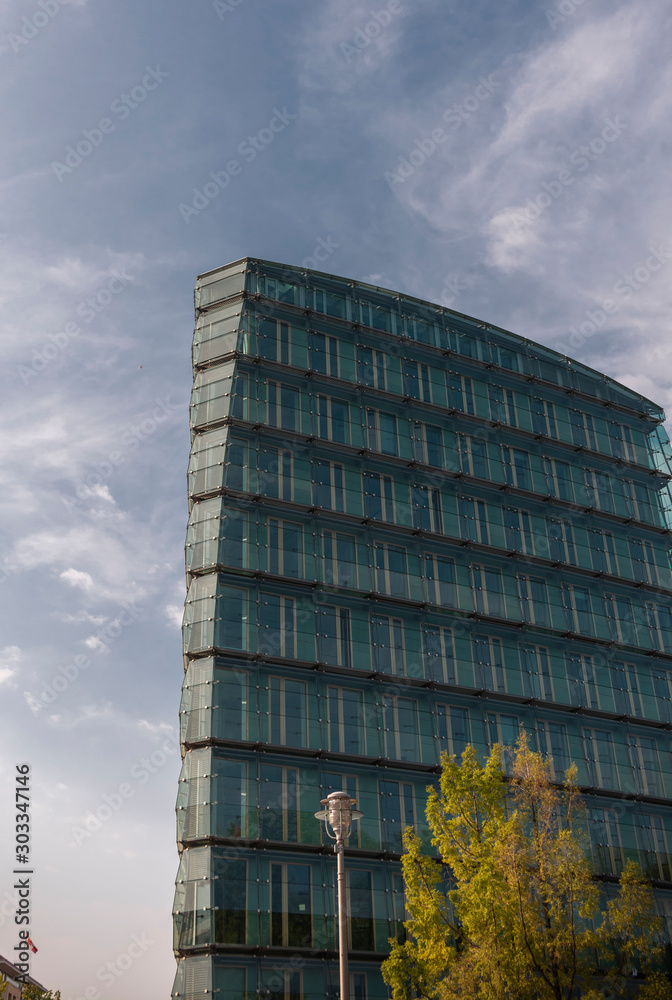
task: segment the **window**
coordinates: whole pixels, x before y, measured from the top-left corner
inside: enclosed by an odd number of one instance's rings
[[[350,865],[346,873],[348,892],[348,945],[352,950],[370,952],[375,951],[375,940],[372,872],[357,869]]]
[[[548,648],[532,644],[523,644],[520,650],[523,681],[523,688],[525,696],[537,700],[554,701],[550,665],[550,656]]]
[[[588,635],[594,635],[594,621],[590,593],[587,588],[574,585],[562,584],[562,595],[567,631]]]
[[[531,490],[532,488],[529,454],[523,450],[503,445],[501,449],[504,473],[504,479],[507,484],[525,490]]]
[[[403,598],[407,597],[408,586],[407,567],[407,554],[405,548],[385,543],[374,543],[374,549],[376,580],[376,588],[380,593]]]
[[[654,514],[654,507],[652,503],[652,495],[647,485],[630,480],[623,480],[623,485],[627,508],[630,516],[635,520],[647,523],[657,523]]]
[[[267,386],[267,419],[270,426],[278,427],[291,431],[299,431],[299,390],[276,382],[268,381]]]
[[[359,779],[356,775],[324,771],[323,776],[323,787],[325,797],[335,791],[346,791],[356,802],[360,803],[359,788]],[[353,846],[361,847],[361,823],[353,824],[349,842]],[[322,840],[323,844],[331,846],[333,842],[323,829]]]
[[[312,464],[313,502],[315,506],[342,512],[345,511],[344,468],[342,464],[320,459],[315,459]]]
[[[537,720],[537,732],[539,741],[540,751],[548,757],[552,762],[555,780],[560,782],[570,766],[569,749],[567,730],[565,724],[543,720]]]
[[[339,443],[348,444],[350,440],[349,429],[349,414],[348,403],[322,395],[317,395],[317,420],[319,437]]]
[[[248,474],[249,468],[248,443],[232,439],[226,449],[226,468],[224,485],[233,490],[248,491]],[[194,488],[191,493],[200,492],[199,488]]]
[[[370,303],[366,302],[360,302],[361,317],[361,321],[363,325],[388,332],[392,332],[392,318],[388,308]]]
[[[333,377],[339,377],[339,343],[337,338],[320,333],[309,333],[309,365],[312,370]]]
[[[410,783],[381,780],[380,785],[381,803],[382,837],[386,849],[401,854],[403,849],[402,838],[403,831],[409,826],[415,830],[417,825],[414,786]]]
[[[444,458],[442,432],[440,427],[427,425],[419,421],[412,421],[413,454],[416,461],[436,467],[442,468],[444,464]]]
[[[655,696],[658,707],[660,719],[662,722],[672,723],[672,674],[669,670],[656,666],[653,670],[653,683]]]
[[[537,397],[532,397],[530,401],[531,406],[532,426],[534,433],[553,438],[558,438],[555,413],[555,408],[553,403]]]
[[[269,686],[268,739],[271,744],[293,747],[306,746],[307,724],[306,686],[305,682],[278,677],[269,677]]]
[[[423,632],[424,654],[426,662],[425,676],[430,679],[449,684],[456,684],[454,638],[452,629],[446,627],[426,625]]]
[[[270,657],[279,657],[296,658],[296,603],[294,599],[276,594],[261,592],[259,608],[259,651],[262,655]]]
[[[569,412],[573,443],[578,446],[590,449],[592,451],[597,451],[597,443],[592,415],[572,409]]]
[[[301,815],[299,802],[300,786],[298,769],[289,767],[261,764],[259,770],[259,795],[260,817],[259,832],[260,838],[266,840],[296,843],[301,841],[300,819]]]
[[[489,462],[486,440],[473,437],[462,433],[457,433],[457,440],[460,469],[463,474],[486,480],[490,480]]]
[[[360,755],[365,753],[365,745],[363,721],[363,697],[360,691],[351,689],[327,686],[327,709],[328,745],[330,752]]]
[[[519,721],[517,717],[501,713],[488,712],[486,716],[486,725],[487,741],[490,751],[496,743],[505,748],[510,748],[514,746],[519,736]]]
[[[364,385],[381,390],[386,390],[386,366],[387,360],[386,355],[383,351],[359,346],[357,350],[357,380]]]
[[[393,874],[392,877],[392,917],[390,931],[398,943],[403,944],[406,939],[406,931],[403,923],[408,919],[408,915],[406,911],[403,876],[399,874]]]
[[[542,578],[519,574],[517,578],[521,615],[523,621],[530,624],[544,626],[550,626],[550,611],[547,592],[546,581]]]
[[[488,387],[488,392],[490,408],[490,419],[498,423],[506,424],[513,427],[517,427],[517,418],[514,391],[490,384]]]
[[[458,504],[462,537],[489,546],[489,530],[486,505],[485,501],[468,497],[458,497]]]
[[[632,537],[629,541],[630,549],[630,553],[633,565],[633,573],[635,581],[646,583],[657,586],[659,582],[654,548],[650,541]]]
[[[404,360],[403,368],[404,395],[416,399],[426,402],[431,402],[431,393],[430,370],[428,365],[414,361]]]
[[[443,533],[441,494],[440,490],[432,487],[421,485],[413,485],[412,490],[412,496],[414,527],[423,530],[439,534]]]
[[[583,737],[589,782],[592,787],[606,788],[614,790],[620,789],[617,772],[613,741],[611,732],[592,728],[583,728]]]
[[[371,450],[385,454],[398,455],[396,416],[371,409],[366,409],[366,439],[367,447]]]
[[[588,528],[587,533],[592,562],[592,568],[597,572],[615,576],[619,573],[613,535],[611,532]]]
[[[318,654],[320,661],[347,667],[352,667],[351,628],[350,608],[327,605],[321,605],[318,614]]]
[[[656,742],[653,738],[629,733],[628,748],[637,793],[655,797],[662,797],[664,794],[660,761],[658,749]]]
[[[586,505],[591,507],[611,513],[614,513],[614,503],[612,486],[610,476],[606,473],[596,471],[588,469],[583,469],[583,475],[586,501]]]
[[[636,463],[637,459],[631,428],[611,421],[608,425],[612,454],[614,457],[619,458],[632,463]]]
[[[570,704],[599,710],[598,692],[593,657],[587,654],[567,653],[566,658],[567,669],[569,684]]]
[[[472,564],[470,568],[472,590],[474,597],[474,607],[477,612],[501,618],[505,616],[504,596],[501,570],[481,565]]]
[[[217,671],[217,683],[221,686],[218,713],[218,731],[225,732],[230,740],[244,740],[248,738],[248,682],[246,673],[239,670],[222,669]]]
[[[391,522],[395,521],[393,481],[391,477],[369,472],[364,472],[364,508],[366,516],[375,520],[382,520]]]
[[[616,711],[620,714],[639,717],[644,715],[636,666],[632,663],[616,660],[612,664],[612,677]]]
[[[571,469],[569,464],[551,458],[543,457],[543,467],[547,491],[549,495],[565,500],[569,502],[574,502],[574,490],[571,475]]]
[[[302,525],[293,522],[269,518],[268,523],[268,573],[298,578],[304,575],[302,535]]]
[[[272,946],[294,946],[303,947],[310,946],[312,942],[311,869],[308,865],[274,863],[270,863],[270,942]]]
[[[589,829],[594,863],[597,873],[618,876],[622,873],[624,865],[623,854],[620,839],[616,814],[614,810],[593,807],[588,810],[589,816]]]
[[[322,536],[323,550],[323,582],[329,585],[344,587],[357,588],[356,540],[354,536],[332,531],[324,531]]]
[[[611,636],[614,641],[631,645],[638,645],[631,599],[622,595],[605,594],[605,610]]]
[[[508,550],[522,553],[526,555],[535,555],[530,515],[525,511],[510,507],[503,507],[503,518],[505,533],[505,543]]]
[[[577,564],[573,530],[572,526],[569,521],[552,518],[547,518],[546,521],[549,544],[549,556],[551,560],[573,565]]]
[[[315,310],[340,319],[346,318],[346,300],[343,296],[333,293],[317,289],[313,291],[314,299],[314,306]]]
[[[505,692],[506,688],[505,670],[501,640],[495,637],[481,636],[473,636],[473,651],[475,682],[477,688],[483,690]]]
[[[405,674],[404,632],[402,619],[381,615],[374,615],[371,621],[373,660],[376,669],[386,673]]]
[[[471,378],[452,372],[446,372],[446,380],[448,408],[475,415],[473,387]]]
[[[644,874],[647,878],[658,879],[665,881],[672,881],[672,872],[667,837],[662,817],[655,814],[635,814],[634,818],[641,866]]]
[[[261,972],[262,993],[274,1000],[304,1000],[303,972],[289,969],[283,969],[276,967],[272,973]],[[226,977],[229,978],[229,967],[226,966]],[[263,983],[268,976],[268,984]],[[251,996],[249,992],[243,996]],[[239,1000],[237,994],[235,1000]]]
[[[262,495],[291,501],[293,497],[292,488],[292,453],[288,450],[264,446],[259,451],[258,490]]]
[[[440,751],[456,756],[459,761],[467,745],[471,744],[469,713],[467,708],[442,704],[438,704],[436,708],[437,716],[437,727]]]
[[[288,323],[278,321],[274,319],[260,318],[259,322],[258,345],[258,353],[261,357],[287,365],[291,364],[290,355],[290,328]]]
[[[651,644],[654,649],[669,653],[672,652],[672,619],[669,607],[648,601],[645,605],[645,613]]]
[[[455,565],[454,560],[425,553],[424,560],[424,572],[426,599],[431,603],[446,607],[457,607],[457,593],[456,584]]]
[[[215,915],[215,941],[219,944],[244,944],[246,939],[247,895],[247,861],[217,857],[214,861],[214,875],[213,884]],[[196,887],[199,883],[190,883]]]
[[[390,758],[413,762],[421,762],[418,729],[418,706],[415,700],[392,695],[386,695],[383,700],[385,747],[385,755]]]

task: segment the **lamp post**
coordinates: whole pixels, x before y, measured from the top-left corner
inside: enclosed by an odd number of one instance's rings
[[[337,858],[338,907],[339,931],[340,1000],[349,1000],[348,948],[347,933],[347,901],[344,854],[344,843],[349,837],[353,821],[362,817],[363,813],[353,808],[356,802],[346,791],[335,791],[320,803],[326,808],[314,814],[317,819],[324,822],[327,835],[336,841],[334,848]]]

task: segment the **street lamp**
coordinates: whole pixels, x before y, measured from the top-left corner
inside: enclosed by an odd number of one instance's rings
[[[346,791],[337,791],[329,794],[321,803],[325,808],[314,815],[317,819],[324,822],[327,835],[336,841],[334,848],[337,858],[338,907],[339,917],[340,1000],[349,1000],[348,948],[347,933],[347,903],[344,856],[344,842],[349,837],[353,821],[362,817],[363,813],[353,808],[356,802]]]

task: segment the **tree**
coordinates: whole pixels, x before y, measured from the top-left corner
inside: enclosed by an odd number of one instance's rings
[[[606,898],[589,862],[585,806],[575,783],[576,767],[571,767],[561,788],[554,785],[552,763],[530,749],[524,733],[511,753],[507,776],[503,772],[503,750],[497,745],[483,767],[472,747],[465,749],[461,764],[444,754],[439,789],[430,789],[426,816],[440,861],[421,854],[421,840],[409,829],[405,832],[403,864],[407,914],[405,943],[392,940],[391,956],[383,963],[383,975],[396,1000],[418,997],[440,1000],[604,1000],[603,986],[609,984],[608,996],[624,996],[628,985],[640,983],[639,1000],[672,1000],[668,978],[660,974],[633,981],[630,970],[653,965],[663,952],[662,932],[651,890],[633,863],[627,865],[614,898]]]
[[[61,996],[60,991],[53,992],[50,990],[46,992],[42,992],[35,987],[27,983],[22,990],[22,1000],[60,1000]]]

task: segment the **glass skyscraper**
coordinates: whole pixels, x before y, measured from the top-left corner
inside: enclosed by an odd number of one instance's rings
[[[671,455],[660,408],[623,385],[526,339],[430,303],[352,280],[248,258],[199,277],[196,294],[184,649],[186,670],[180,719],[184,756],[177,806],[180,861],[175,900],[176,999],[269,996],[284,1000],[338,995],[335,856],[314,814],[326,793],[345,788],[365,813],[347,847],[351,989],[354,1000],[376,1000],[387,995],[378,970],[392,939],[403,934],[404,905],[399,861],[402,829],[413,825],[426,841],[425,788],[437,778],[441,751],[459,755],[470,742],[485,755],[494,743],[511,746],[524,726],[536,748],[552,756],[558,778],[574,760],[586,798],[594,864],[608,886],[632,857],[653,881],[662,914],[672,922],[672,582],[670,557]]]

